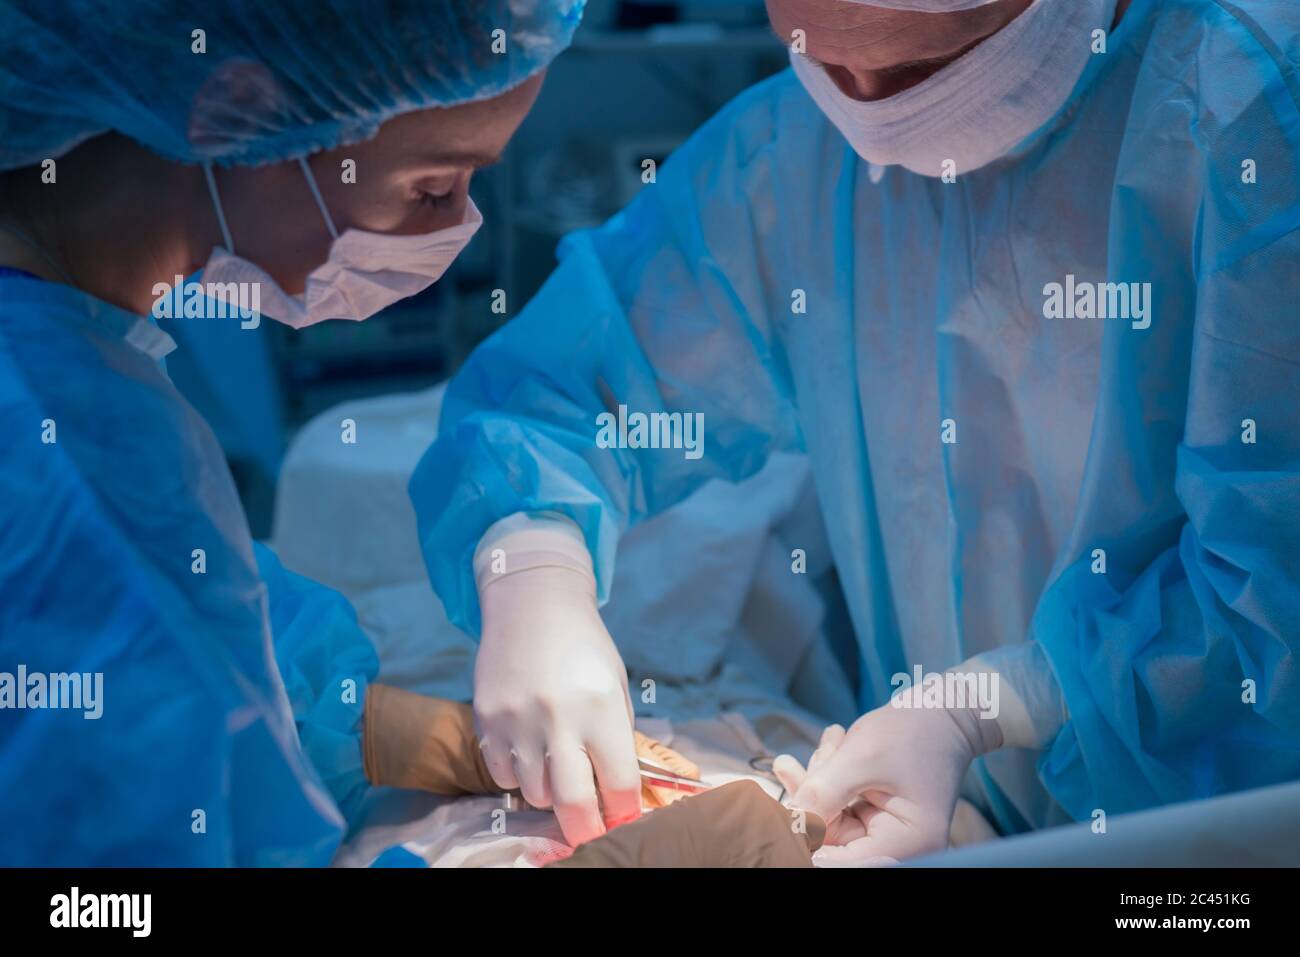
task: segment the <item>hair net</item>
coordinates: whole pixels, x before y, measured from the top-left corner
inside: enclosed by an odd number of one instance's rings
[[[59,156],[93,136],[113,129],[174,160],[250,165],[293,158],[371,137],[383,122],[401,113],[495,97],[545,67],[569,42],[586,0],[222,0],[221,4],[159,0],[0,0],[0,171]]]

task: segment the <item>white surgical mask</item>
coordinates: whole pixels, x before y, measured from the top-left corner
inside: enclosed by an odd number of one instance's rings
[[[864,160],[878,166],[900,165],[916,173],[936,177],[945,173],[945,161],[952,160],[957,174],[970,172],[1002,157],[1051,119],[1064,105],[1089,60],[1094,30],[1110,28],[1117,0],[1036,0],[1010,24],[919,84],[880,101],[859,101],[845,94],[820,64],[792,50],[790,56],[795,74],[812,99]],[[969,0],[879,0],[870,4],[898,9],[949,11],[980,5]]]
[[[390,235],[349,228],[340,236],[327,209],[308,163],[298,160],[333,240],[326,261],[308,275],[303,294],[289,295],[261,267],[234,254],[233,243],[210,164],[204,167],[226,248],[215,248],[202,272],[203,284],[259,283],[262,312],[277,320],[298,329],[327,319],[365,320],[395,302],[420,292],[438,280],[482,224],[482,216],[471,198],[463,222],[428,234]]]

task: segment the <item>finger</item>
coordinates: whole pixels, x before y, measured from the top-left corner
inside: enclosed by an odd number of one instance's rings
[[[846,732],[842,725],[833,724],[824,729],[817,748],[809,760],[808,771],[810,772],[821,765],[838,750],[845,738]]]
[[[866,837],[850,843],[862,857],[881,856],[902,860],[944,850],[947,846],[947,817],[939,818],[926,812],[912,817],[909,809],[901,800],[892,798],[882,803],[878,802],[874,813],[866,821]]]
[[[842,725],[833,724],[823,730],[817,747],[810,758],[807,770],[791,755],[782,755],[773,761],[773,772],[792,798],[812,770],[825,762],[827,758],[836,751],[844,739],[845,731]]]
[[[514,771],[524,798],[534,808],[545,809],[552,807],[552,800],[546,774],[546,763],[543,749],[538,746],[518,746],[511,751]]]
[[[844,845],[861,838],[869,833],[872,819],[881,812],[877,809],[861,801],[856,801],[844,810],[839,817],[829,824],[825,840],[826,844]]]
[[[641,811],[641,783],[633,735],[630,727],[613,728],[588,741],[587,751],[594,769],[606,825],[612,827],[640,817]]]
[[[845,808],[854,801],[870,782],[870,768],[862,766],[846,748],[840,748],[819,760],[811,768],[791,800],[795,806],[816,812],[828,821],[832,820]]]
[[[516,776],[508,747],[502,744],[497,744],[495,739],[485,737],[480,740],[479,746],[483,753],[485,762],[495,784],[504,791],[518,790],[520,786]]]
[[[823,732],[819,747],[810,760],[807,775],[796,797],[799,806],[818,813],[828,820],[859,798],[873,782],[874,762],[864,756],[863,745],[869,742],[861,729],[855,739],[852,731],[837,724],[827,727]],[[854,728],[865,720],[860,717]]]
[[[790,794],[794,794],[802,783],[807,773],[801,763],[791,755],[783,754],[778,756],[773,760],[772,771],[785,790]]]
[[[844,845],[864,837],[867,833],[867,829],[862,820],[852,814],[845,812],[828,825],[824,840],[824,844]]]
[[[844,726],[836,723],[828,726],[823,730],[819,744],[819,750],[825,750],[834,751],[844,739],[846,732]]]
[[[575,846],[605,834],[605,828],[599,808],[592,764],[586,752],[575,744],[563,747],[547,756],[547,768],[555,813],[565,838],[571,846]]]

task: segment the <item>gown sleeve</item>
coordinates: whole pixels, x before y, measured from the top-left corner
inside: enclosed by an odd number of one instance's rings
[[[1168,427],[1168,457],[1133,455],[1137,480],[1149,484],[1167,469],[1173,473],[1173,509],[1132,528],[1127,551],[1111,548],[1106,574],[1095,574],[1095,560],[1085,557],[1058,576],[1040,605],[1033,627],[1061,684],[1070,718],[1039,766],[1045,785],[1076,819],[1271,784],[1300,777],[1300,312],[1300,94],[1295,67],[1268,36],[1269,24],[1238,19],[1215,7],[1188,83],[1197,100],[1182,161],[1187,183],[1197,183],[1185,300],[1156,309],[1154,322],[1191,322],[1190,340],[1178,348],[1120,365],[1136,384],[1174,362],[1186,367],[1186,405],[1180,420],[1161,421],[1135,403],[1099,424],[1129,446]],[[1128,262],[1170,255],[1160,200],[1169,208],[1170,188],[1152,186],[1164,173],[1174,137],[1147,142],[1146,168],[1122,159],[1112,238],[1131,244]],[[1289,18],[1290,50],[1300,32],[1300,16],[1291,5],[1277,5],[1272,12]],[[1156,285],[1156,297],[1182,298],[1172,283]],[[1164,109],[1186,112],[1188,101],[1166,95]]]
[[[571,235],[562,243],[558,268],[522,313],[482,344],[452,382],[444,406],[438,436],[409,483],[427,568],[452,621],[473,635],[478,633],[479,612],[471,559],[483,532],[497,520],[518,512],[554,512],[578,525],[593,556],[600,601],[606,600],[618,537],[631,525],[678,502],[711,477],[736,480],[757,472],[774,450],[802,450],[788,367],[777,328],[778,306],[789,314],[790,291],[770,289],[760,250],[762,224],[755,221],[749,196],[772,187],[766,130],[730,122],[736,106],[717,115],[671,158],[629,207],[598,229]],[[633,448],[618,439],[620,408],[631,414],[665,413],[681,418],[683,448]]]
[[[259,571],[267,586],[274,652],[304,752],[344,815],[351,818],[368,786],[362,763],[362,717],[365,694],[378,673],[379,661],[373,645],[358,625],[354,610],[344,597],[325,586],[285,569],[271,550],[260,544],[255,546]]]

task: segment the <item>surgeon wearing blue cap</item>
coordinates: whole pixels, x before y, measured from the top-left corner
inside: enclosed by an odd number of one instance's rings
[[[779,762],[795,803],[831,818],[838,863],[898,859],[943,848],[960,790],[1005,834],[1300,778],[1300,4],[1274,0],[767,0],[774,32],[790,49],[791,68],[743,93],[677,151],[629,207],[601,227],[566,238],[558,268],[529,307],[477,350],[448,391],[439,436],[410,483],[431,578],[454,621],[481,636],[475,704],[486,727],[521,757],[525,795],[536,764],[619,723],[621,666],[595,609],[606,598],[621,535],[712,479],[742,480],[781,450],[808,454],[854,632],[862,719],[828,730],[810,768]],[[673,422],[703,421],[690,455],[674,440]]]
[[[343,598],[282,568],[270,551],[254,544],[221,449],[206,423],[174,388],[162,361],[175,344],[151,319],[179,276],[202,282],[198,322],[277,320],[298,327],[326,319],[361,320],[436,281],[482,221],[467,191],[474,170],[498,156],[534,101],[548,63],[569,43],[582,2],[437,4],[399,0],[189,4],[175,0],[0,0],[0,430],[5,436],[0,482],[0,715],[0,863],[34,865],[274,865],[327,864],[364,792],[362,716],[377,657]],[[95,692],[93,708],[66,693],[71,677]]]

